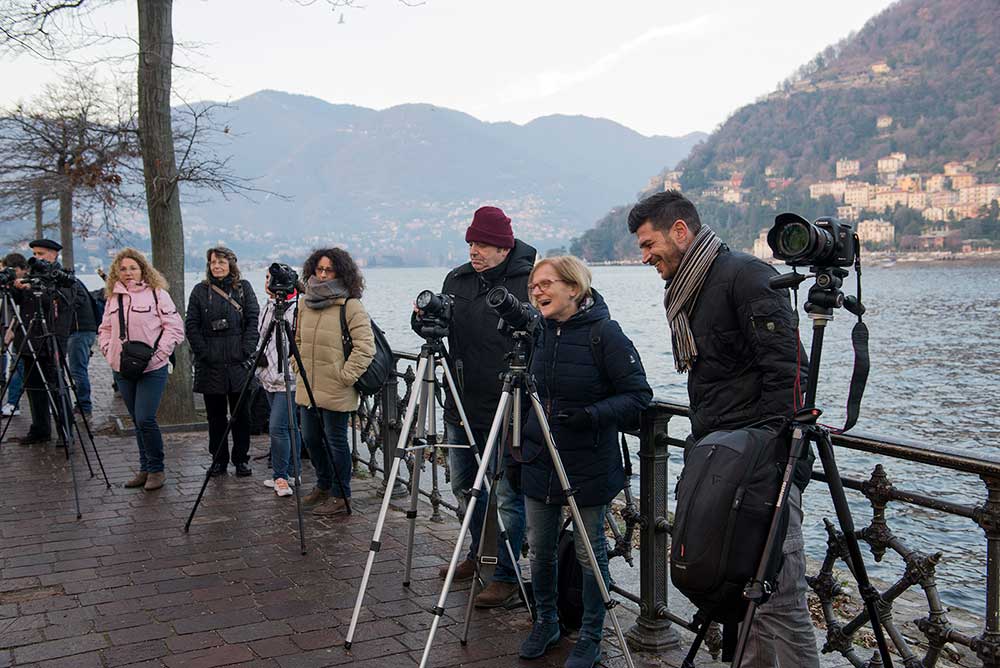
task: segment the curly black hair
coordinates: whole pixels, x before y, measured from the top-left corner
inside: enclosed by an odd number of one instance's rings
[[[314,250],[304,263],[302,273],[304,283],[316,274],[316,268],[321,258],[326,257],[331,261],[336,277],[342,281],[351,297],[361,299],[365,286],[364,278],[356,263],[346,251],[340,248],[325,248]]]

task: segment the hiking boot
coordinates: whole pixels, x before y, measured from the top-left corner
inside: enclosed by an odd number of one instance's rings
[[[147,481],[148,473],[144,471],[140,471],[130,480],[123,484],[123,488],[136,488],[143,487]]]
[[[584,637],[580,637],[567,658],[563,668],[591,668],[599,662],[601,656],[600,643],[592,639]]]
[[[560,638],[560,628],[557,622],[546,623],[544,622],[535,622],[527,639],[523,641],[520,647],[519,654],[520,658],[529,659],[536,659],[542,657],[548,650],[559,642]]]
[[[312,514],[319,516],[331,516],[347,512],[347,508],[346,501],[342,498],[338,497],[330,497],[312,509]]]
[[[517,583],[504,582],[494,580],[482,591],[475,597],[474,606],[477,608],[490,608],[501,607],[513,600],[517,600],[519,596],[519,588]]]
[[[210,472],[211,477],[225,476],[227,472],[228,464],[220,462],[216,462],[211,465]]]
[[[475,562],[471,559],[466,559],[457,566],[452,582],[458,582],[471,580],[475,573]],[[444,580],[446,577],[450,565],[446,564],[439,569],[439,578]]]
[[[293,495],[293,490],[287,481],[283,478],[278,478],[273,481],[273,487],[276,495],[280,497],[285,497]]]
[[[252,475],[252,470],[248,463],[235,463],[236,475],[239,477],[248,477]]]
[[[327,500],[330,496],[329,491],[315,487],[309,494],[301,498],[301,505],[304,507],[314,506]]]
[[[165,479],[165,474],[163,471],[149,473],[144,486],[144,490],[148,491],[152,491],[163,487]]]

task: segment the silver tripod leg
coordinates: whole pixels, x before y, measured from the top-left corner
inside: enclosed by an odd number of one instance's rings
[[[411,393],[395,451],[392,465],[386,479],[386,485],[366,563],[359,589],[348,632],[345,639],[345,649],[350,649],[359,617],[364,597],[376,554],[380,551],[381,545],[380,541],[400,464],[406,453],[405,445],[408,439],[411,426],[415,418],[419,398],[422,392],[419,388]],[[424,355],[419,359],[416,375],[419,379],[426,373],[429,357]]]
[[[501,394],[498,406],[483,452],[482,460],[479,464],[467,507],[442,589],[437,604],[432,610],[433,618],[428,638],[420,664],[421,668],[426,666],[429,655],[438,626],[444,613],[444,607],[464,545],[464,540],[468,532],[474,510],[484,485],[486,470],[486,464],[489,460],[499,434],[503,418],[508,413],[507,409],[511,394],[508,386]]]
[[[613,609],[614,605],[598,564],[591,540],[587,533],[575,499],[571,494],[572,488],[550,430],[543,407],[535,391],[531,391],[530,398],[540,425],[552,463],[569,506],[574,525],[574,540],[583,539],[591,569],[596,581],[607,612],[611,619],[622,651],[629,668],[635,668],[619,623]]]
[[[436,357],[426,365],[419,390],[423,400],[418,403],[419,411],[419,420],[415,437],[422,440],[426,447],[413,450],[413,459],[410,477],[410,505],[406,515],[408,522],[408,535],[403,584],[406,589],[410,586],[416,522],[419,501],[421,473],[427,446],[433,454],[437,441],[434,387],[436,375]]]

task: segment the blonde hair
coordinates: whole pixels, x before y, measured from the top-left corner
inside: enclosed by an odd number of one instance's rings
[[[534,265],[528,280],[529,284],[534,282],[533,278],[539,268],[547,265],[551,267],[560,279],[568,285],[576,286],[580,290],[574,299],[578,306],[587,298],[592,296],[591,286],[592,276],[590,271],[581,259],[571,255],[564,255],[544,258]],[[536,305],[533,295],[529,294],[532,303]]]
[[[168,284],[162,275],[152,265],[142,252],[128,246],[117,253],[108,270],[106,282],[106,293],[109,298],[113,295],[115,284],[119,282],[119,271],[121,262],[125,259],[133,259],[139,266],[143,281],[150,289],[168,290]]]

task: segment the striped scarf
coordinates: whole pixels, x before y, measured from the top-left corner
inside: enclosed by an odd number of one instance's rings
[[[665,289],[664,305],[670,326],[674,360],[677,371],[683,373],[689,371],[698,355],[697,347],[690,327],[689,316],[693,309],[705,279],[711,266],[723,245],[721,241],[709,227],[703,225],[691,245],[682,258],[676,274]]]

